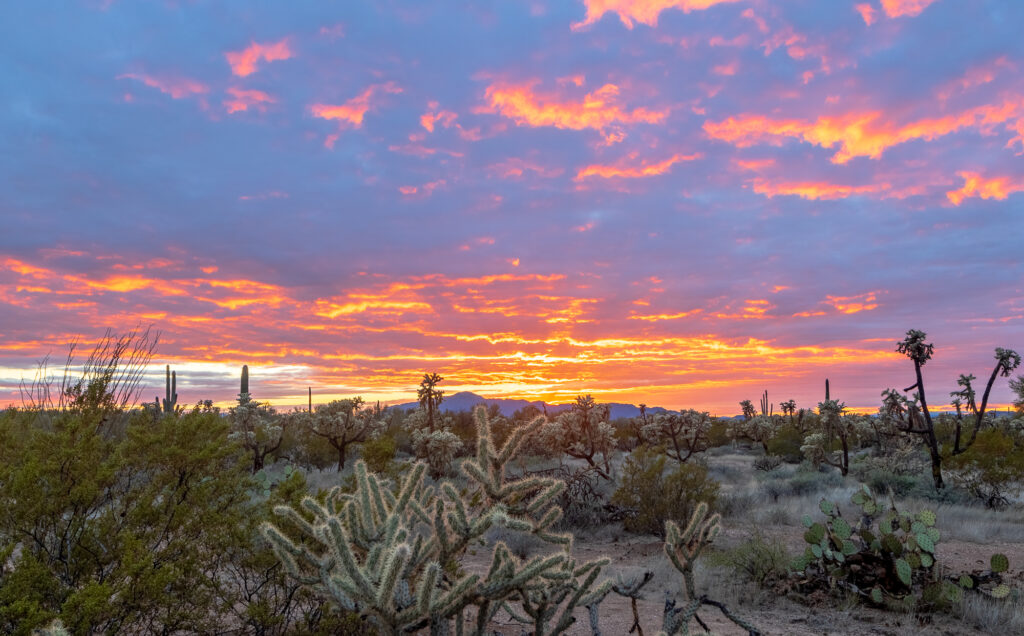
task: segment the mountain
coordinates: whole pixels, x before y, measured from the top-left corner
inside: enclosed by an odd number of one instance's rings
[[[471,411],[476,405],[483,404],[487,406],[497,405],[501,414],[505,416],[512,416],[514,412],[531,404],[543,412],[546,408],[548,414],[552,416],[570,408],[571,404],[547,404],[542,401],[531,401],[520,399],[505,399],[487,398],[471,392],[464,391],[445,396],[441,405],[441,410],[457,412]],[[609,403],[611,419],[638,417],[640,413],[640,408],[632,404],[616,403]],[[419,406],[418,402],[409,402],[390,406],[390,408],[407,409],[413,409]],[[648,407],[647,412],[651,414],[667,411],[661,407]]]

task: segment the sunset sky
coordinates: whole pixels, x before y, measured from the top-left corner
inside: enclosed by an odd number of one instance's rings
[[[253,395],[281,406],[336,397],[409,401],[424,370],[441,373],[445,390],[563,402],[587,392],[602,400],[736,413],[741,399],[796,400],[799,407],[814,407],[829,376],[834,396],[854,407],[875,408],[883,388],[912,385],[912,365],[893,350],[908,328],[923,329],[937,348],[924,373],[932,402],[946,402],[959,372],[988,377],[995,347],[1024,348],[1024,2],[1016,0],[510,0],[491,2],[37,1],[6,4],[0,24],[0,404],[19,403],[17,382],[47,353],[62,362],[68,340],[149,323],[163,332],[145,398],[163,394],[163,363],[177,369],[180,402],[233,399],[242,363],[251,368]],[[1001,378],[993,399],[1004,406],[1012,396]]]

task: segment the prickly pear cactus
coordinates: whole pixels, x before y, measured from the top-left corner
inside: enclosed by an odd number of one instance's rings
[[[802,555],[793,562],[791,567],[799,578],[798,587],[842,589],[856,593],[867,602],[881,606],[935,606],[959,601],[964,590],[977,590],[996,598],[1005,598],[1012,590],[1002,581],[1002,573],[1008,570],[1008,560],[1004,554],[993,555],[989,571],[943,577],[936,563],[936,550],[941,534],[935,526],[937,519],[933,511],[925,510],[915,513],[899,512],[894,505],[885,510],[867,486],[863,486],[851,496],[851,502],[859,514],[859,520],[853,525],[842,517],[838,504],[824,499],[818,504],[825,521],[814,521],[808,514],[803,517],[807,547]]]

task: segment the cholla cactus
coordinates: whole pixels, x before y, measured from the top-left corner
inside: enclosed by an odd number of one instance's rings
[[[814,464],[826,464],[838,468],[845,477],[849,471],[849,453],[851,445],[857,442],[863,437],[870,434],[873,430],[871,419],[864,416],[845,413],[845,404],[834,400],[826,400],[818,405],[821,430],[807,435],[800,451]],[[836,452],[832,446],[837,439],[841,448]]]
[[[277,414],[269,404],[254,401],[248,393],[239,393],[238,405],[230,409],[229,416],[232,431],[228,438],[238,440],[251,454],[253,461],[252,471],[254,474],[263,468],[267,456],[277,450],[283,439],[283,428],[279,423]]]
[[[774,436],[778,428],[778,421],[773,417],[766,415],[757,415],[748,419],[742,420],[734,420],[730,423],[729,432],[734,439],[746,439],[761,445],[767,455],[768,449],[767,444]]]
[[[701,501],[695,510],[686,528],[682,530],[674,522],[669,521],[665,523],[666,536],[664,550],[671,563],[683,576],[683,585],[686,596],[686,605],[677,608],[673,600],[667,598],[663,621],[663,630],[658,636],[689,635],[689,622],[696,619],[701,626],[705,625],[696,614],[703,604],[718,607],[727,618],[753,635],[759,633],[756,629],[730,612],[723,604],[709,599],[706,595],[698,594],[694,580],[693,571],[695,563],[703,551],[721,531],[720,517],[717,513],[708,516],[708,505]]]
[[[680,462],[685,462],[696,453],[706,451],[709,446],[708,434],[711,427],[711,419],[708,413],[690,409],[678,412],[664,412],[653,416],[641,430],[641,436],[647,443],[658,446],[664,446],[668,456]]]
[[[317,406],[315,412],[308,414],[310,432],[326,440],[338,453],[338,462],[337,467],[339,472],[344,469],[348,446],[366,441],[378,435],[384,427],[384,423],[371,412],[361,410],[364,403],[360,396],[351,399],[335,400],[327,404]]]
[[[604,479],[611,480],[610,459],[615,447],[615,431],[608,421],[609,413],[607,405],[600,405],[589,395],[578,397],[569,410],[560,414],[554,422],[546,424],[539,433],[538,443],[557,452],[585,461]]]
[[[597,574],[606,561],[578,564],[570,555],[572,537],[550,531],[562,512],[553,502],[565,485],[559,480],[534,477],[515,481],[506,480],[505,467],[517,452],[524,438],[540,425],[540,419],[515,431],[500,449],[494,446],[485,410],[477,408],[477,454],[463,462],[460,469],[471,484],[467,499],[448,481],[435,488],[424,486],[425,463],[415,463],[395,489],[367,470],[363,461],[355,463],[356,490],[349,495],[335,487],[322,502],[307,496],[300,511],[282,505],[274,511],[299,529],[304,541],[294,542],[273,524],[265,524],[262,531],[290,574],[339,606],[359,613],[383,634],[396,635],[426,629],[433,635],[455,634],[485,635],[488,623],[503,606],[519,618],[528,617],[537,636],[562,634],[573,621],[572,610],[604,592],[610,582],[596,584]],[[487,574],[464,574],[459,563],[469,544],[480,541],[486,531],[495,523],[564,547],[560,550],[522,563],[501,541],[494,545]]]
[[[451,473],[455,457],[462,448],[462,442],[458,436],[446,428],[430,431],[423,429],[417,429],[413,431],[411,436],[413,449],[417,457],[425,460],[429,464],[431,476],[436,479]]]

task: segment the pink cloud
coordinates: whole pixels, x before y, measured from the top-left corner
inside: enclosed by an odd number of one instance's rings
[[[257,71],[261,62],[270,62],[289,59],[293,56],[293,52],[289,49],[288,39],[286,38],[274,43],[262,43],[253,42],[246,48],[240,51],[226,52],[225,55],[234,75],[241,77],[247,76]]]
[[[867,26],[872,25],[876,18],[876,9],[871,5],[866,3],[863,3],[855,5],[855,10],[860,14]]]
[[[380,92],[393,93],[401,93],[402,89],[393,82],[371,85],[360,94],[340,105],[335,105],[320,103],[314,104],[309,108],[314,116],[329,120],[336,120],[342,123],[357,128],[361,127],[365,113],[372,108],[371,99]]]
[[[916,16],[923,12],[927,7],[938,0],[881,0],[882,8],[888,17],[892,18],[901,16],[912,17]]]
[[[277,102],[275,98],[262,91],[256,90],[248,90],[235,87],[229,87],[226,92],[232,97],[225,100],[224,105],[229,114],[242,111],[247,111],[250,106],[262,112],[266,111],[266,105]]]
[[[150,87],[157,89],[161,92],[169,95],[174,99],[181,99],[210,92],[208,86],[196,80],[180,77],[155,76],[142,73],[127,73],[117,76],[117,79],[133,79],[141,82]]]

